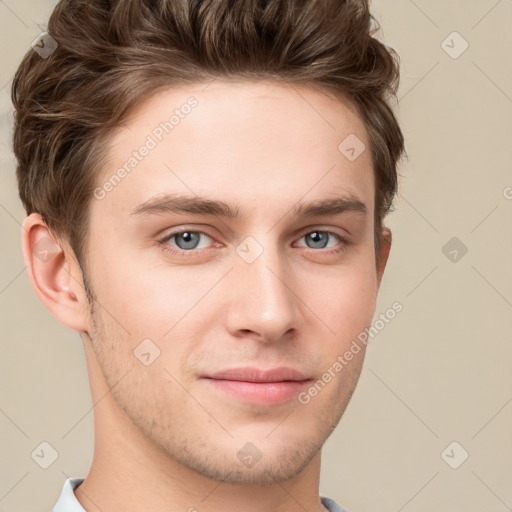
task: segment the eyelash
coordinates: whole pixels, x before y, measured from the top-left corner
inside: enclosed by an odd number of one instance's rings
[[[174,248],[167,243],[175,236],[187,232],[205,235],[213,240],[213,237],[202,231],[198,231],[183,229],[182,230],[173,232],[167,235],[163,238],[157,241],[159,248],[167,253],[171,253],[173,255],[186,257],[198,252],[202,249],[179,250]],[[330,255],[342,252],[353,243],[351,241],[335,232],[327,230],[314,229],[303,234],[300,239],[312,233],[325,233],[336,237],[341,243],[337,248],[331,249],[320,249],[306,248],[315,252],[319,252]]]

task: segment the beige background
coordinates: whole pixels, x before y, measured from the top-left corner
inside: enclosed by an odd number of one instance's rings
[[[402,302],[404,310],[371,341],[360,383],[342,420],[324,448],[320,493],[334,498],[353,512],[388,511],[420,512],[434,510],[504,512],[512,509],[512,33],[512,0],[374,0],[373,11],[382,26],[381,37],[401,54],[402,68],[399,109],[409,157],[401,166],[401,193],[387,222],[393,232],[393,246],[378,303],[375,319],[396,301]],[[80,335],[61,326],[38,301],[30,288],[20,250],[20,223],[25,216],[16,189],[13,158],[10,148],[10,80],[21,58],[45,24],[54,2],[39,0],[0,0],[0,44],[2,49],[0,75],[0,254],[1,385],[0,408],[0,510],[6,512],[52,510],[66,476],[85,477],[93,456],[93,413]],[[45,471],[30,456],[44,440],[58,451],[58,459]],[[464,256],[453,263],[441,249],[454,236],[469,249]],[[457,469],[452,469],[440,455],[453,440],[460,444],[444,458],[455,465],[465,449],[470,457]],[[462,43],[453,31],[457,31],[470,45],[457,59],[447,54],[461,51]]]

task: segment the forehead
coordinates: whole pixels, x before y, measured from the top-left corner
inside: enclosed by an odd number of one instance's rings
[[[242,214],[263,206],[288,208],[304,199],[309,201],[324,197],[342,194],[360,198],[367,206],[370,217],[373,210],[374,179],[367,132],[355,109],[349,104],[319,90],[303,86],[269,82],[233,82],[217,80],[211,83],[176,87],[162,90],[139,104],[111,137],[107,160],[96,182],[99,187],[107,186],[108,191],[100,207],[127,215],[139,205],[158,195],[167,194],[198,195],[239,205]]]

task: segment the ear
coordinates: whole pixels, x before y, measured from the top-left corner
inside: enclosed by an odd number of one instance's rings
[[[377,266],[377,289],[379,289],[383,275],[389,255],[391,247],[392,239],[392,232],[388,228],[384,228],[382,232],[383,237],[381,242],[380,253],[377,255],[378,257],[376,264]]]
[[[23,256],[30,282],[34,291],[43,304],[62,324],[76,331],[83,332],[88,330],[88,307],[87,298],[83,285],[82,272],[71,249],[67,247],[63,249],[46,225],[40,214],[32,213],[24,221],[22,227],[22,248]]]

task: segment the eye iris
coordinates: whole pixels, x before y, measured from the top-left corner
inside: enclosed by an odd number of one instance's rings
[[[191,232],[186,231],[175,235],[176,242],[180,249],[192,249],[196,247],[199,240],[199,236],[197,233]],[[182,239],[186,240],[185,241],[184,245],[178,241]]]
[[[312,239],[315,244],[320,240],[320,243],[321,247],[319,248],[323,248],[326,246],[328,239],[329,234],[325,233],[319,232],[316,231],[311,233],[307,236],[311,239]],[[325,243],[322,246],[322,238]],[[318,248],[320,247],[316,247],[314,248]]]

